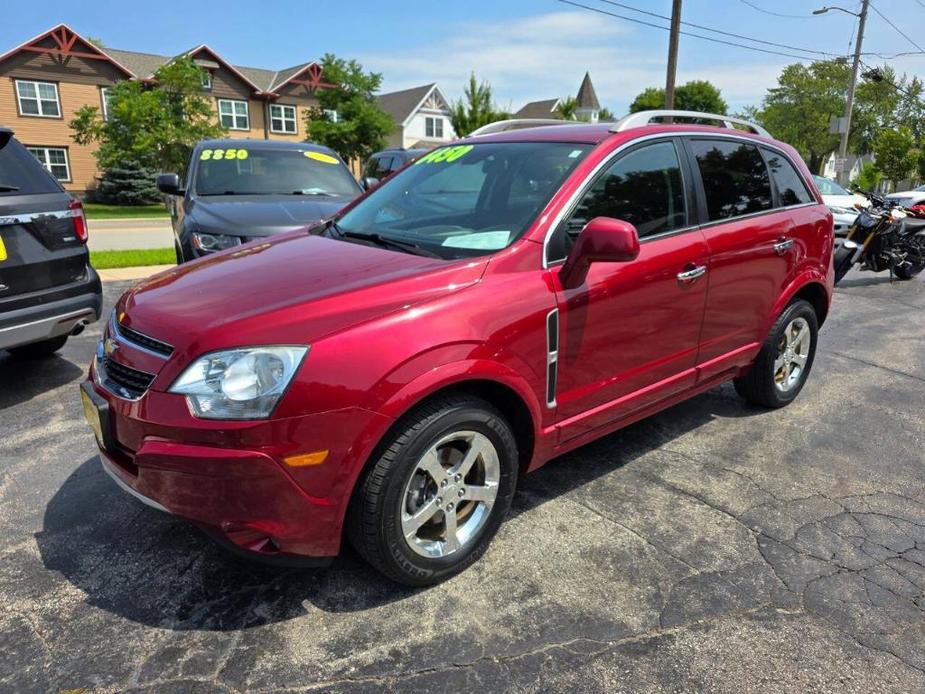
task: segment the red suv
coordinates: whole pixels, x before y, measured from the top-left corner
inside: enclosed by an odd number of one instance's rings
[[[482,134],[433,151],[316,227],[246,244],[162,273],[126,291],[115,307],[82,391],[86,414],[99,440],[104,467],[122,488],[148,504],[199,524],[230,547],[277,561],[323,562],[339,552],[344,535],[371,564],[398,582],[431,584],[467,567],[483,553],[509,508],[519,475],[534,470],[552,458],[730,379],[744,399],[768,407],[782,407],[797,397],[812,367],[819,327],[827,316],[832,290],[833,219],[792,147],[740,128],[650,123],[639,113],[616,124],[567,125]]]

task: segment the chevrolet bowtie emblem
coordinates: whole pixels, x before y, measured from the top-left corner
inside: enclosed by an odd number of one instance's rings
[[[104,343],[104,353],[107,357],[112,355],[119,347],[119,343],[111,338],[107,338]]]

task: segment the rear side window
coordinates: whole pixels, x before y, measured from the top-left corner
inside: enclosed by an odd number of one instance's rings
[[[789,206],[808,203],[814,200],[792,164],[782,154],[765,148],[761,148],[777,192],[780,206]]]
[[[756,146],[749,144],[718,140],[696,140],[689,142],[696,159],[702,179],[710,221],[722,220],[772,209],[772,192],[768,170]]]
[[[55,180],[27,149],[13,138],[0,133],[0,196],[60,193],[61,189]]]

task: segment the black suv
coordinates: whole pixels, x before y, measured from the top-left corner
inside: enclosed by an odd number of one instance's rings
[[[391,148],[376,153],[370,156],[363,169],[362,185],[366,188],[381,181],[395,171],[403,167],[408,163],[415,160],[430,150],[421,148],[413,149]]]
[[[58,182],[14,137],[11,129],[0,127],[0,350],[5,349],[18,356],[40,356],[50,354],[62,348],[69,335],[79,334],[89,322],[99,319],[102,303],[101,281],[90,265],[87,247],[87,226],[81,203],[65,192]]]

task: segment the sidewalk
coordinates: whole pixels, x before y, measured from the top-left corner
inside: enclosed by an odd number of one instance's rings
[[[106,269],[96,270],[103,281],[114,281],[137,280],[143,279],[165,270],[171,269],[177,266],[170,263],[170,265],[158,265],[141,267],[137,267]]]

